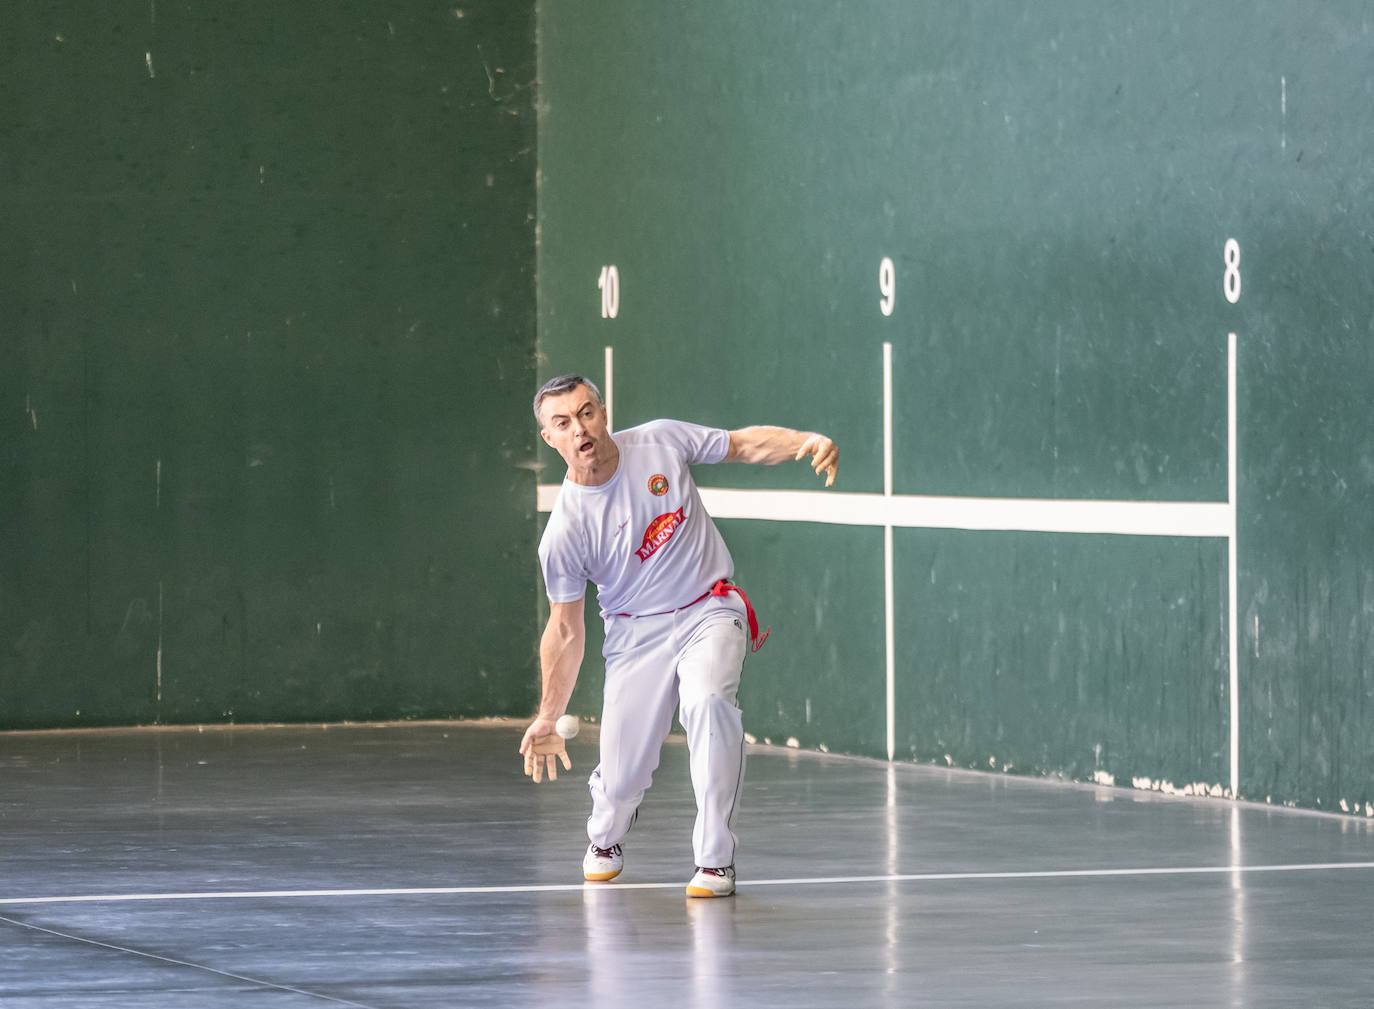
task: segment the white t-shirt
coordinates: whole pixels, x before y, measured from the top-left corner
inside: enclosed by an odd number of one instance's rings
[[[711,588],[715,581],[733,576],[733,560],[702,503],[688,466],[723,461],[729,449],[728,431],[670,420],[659,420],[612,434],[620,452],[617,470],[605,485],[587,486],[564,480],[538,549],[549,599],[559,604],[584,598],[588,580],[596,584],[602,616],[625,613],[641,616],[671,611],[691,603]]]

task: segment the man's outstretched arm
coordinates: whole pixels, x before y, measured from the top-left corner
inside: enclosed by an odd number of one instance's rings
[[[802,432],[786,428],[761,425],[729,431],[729,449],[725,458],[725,462],[740,462],[770,465],[811,457],[811,465],[817,474],[826,474],[826,487],[833,485],[838,471],[838,448],[829,437],[813,432]]]

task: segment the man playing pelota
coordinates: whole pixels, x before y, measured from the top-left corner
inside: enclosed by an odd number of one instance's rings
[[[730,431],[663,419],[611,434],[599,390],[581,376],[561,376],[546,383],[533,399],[543,439],[563,457],[568,470],[538,549],[551,611],[541,642],[542,700],[520,744],[527,773],[538,783],[545,769],[555,779],[559,760],[571,766],[554,724],[567,708],[585,651],[584,598],[588,580],[596,584],[605,631],[605,679],[599,764],[590,776],[589,846],[582,864],[586,880],[611,880],[623,870],[622,841],[650,784],[676,707],[686,733],[697,812],[693,836],[696,870],[686,889],[689,896],[727,896],[735,892],[735,836],[733,825],[744,765],[744,731],[736,698],[746,651],[763,643],[745,592],[728,582],[734,574],[732,557],[702,503],[688,467],[721,462],[772,464],[807,458],[830,487],[838,472],[838,450],[828,436],[763,425]]]

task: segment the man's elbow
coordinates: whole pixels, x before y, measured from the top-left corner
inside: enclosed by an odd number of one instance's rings
[[[729,463],[742,461],[743,445],[742,432],[733,430],[727,432],[728,436],[728,446],[726,454],[723,461]]]
[[[766,451],[766,444],[761,435],[762,429],[755,427],[729,431],[729,445],[724,462],[758,463],[765,461]]]
[[[551,615],[544,632],[544,638],[548,643],[564,645],[581,640],[585,634],[585,630],[580,613],[562,612],[557,609]]]

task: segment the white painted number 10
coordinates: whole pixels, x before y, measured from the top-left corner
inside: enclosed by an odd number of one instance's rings
[[[879,270],[880,308],[884,316],[892,316],[895,304],[895,267],[892,258],[884,257],[881,262]]]
[[[606,319],[615,319],[618,313],[620,297],[618,269],[613,264],[602,267],[598,281],[598,286],[601,292],[601,318]]]
[[[1228,238],[1225,243],[1223,256],[1225,265],[1223,284],[1224,295],[1229,303],[1234,304],[1238,302],[1241,291],[1241,277],[1239,269],[1240,251],[1238,242],[1233,238]]]

